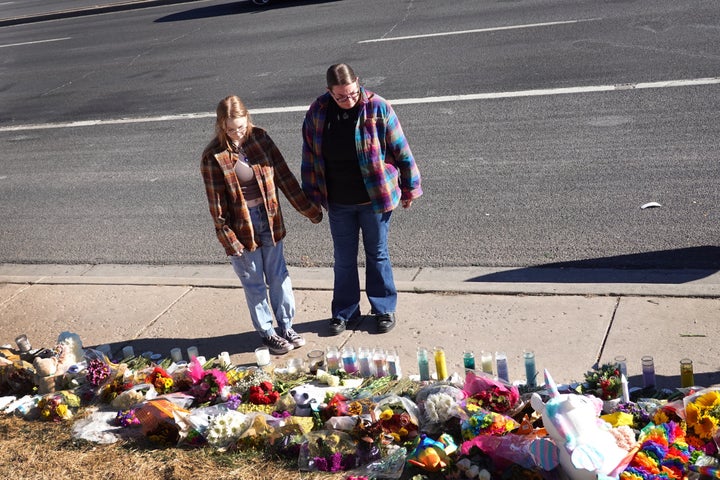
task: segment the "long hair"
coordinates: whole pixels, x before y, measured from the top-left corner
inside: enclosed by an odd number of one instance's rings
[[[226,148],[232,148],[232,142],[226,131],[226,119],[247,118],[247,129],[241,141],[248,137],[251,133],[253,126],[250,114],[243,102],[237,95],[230,95],[221,100],[218,105],[216,111],[215,134],[215,140],[219,146]]]
[[[352,69],[348,64],[340,63],[329,67],[326,74],[327,87],[330,89],[335,86],[340,86],[349,85],[356,81],[357,77]]]

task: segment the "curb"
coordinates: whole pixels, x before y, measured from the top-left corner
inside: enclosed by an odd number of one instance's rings
[[[193,3],[193,0],[139,0],[108,5],[98,5],[52,12],[26,15],[17,17],[0,19],[0,27],[32,23],[58,19],[91,15],[129,10],[144,7],[148,7],[168,5],[184,3]]]

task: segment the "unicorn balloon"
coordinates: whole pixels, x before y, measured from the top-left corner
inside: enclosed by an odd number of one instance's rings
[[[547,370],[545,370],[545,382],[551,398],[544,404],[539,394],[534,393],[531,399],[531,406],[542,415],[544,427],[559,448],[560,465],[571,480],[618,479],[616,471],[623,461],[628,452],[618,446],[614,437],[609,431],[610,425],[598,418],[600,410],[590,397],[574,394],[560,394],[555,383]]]

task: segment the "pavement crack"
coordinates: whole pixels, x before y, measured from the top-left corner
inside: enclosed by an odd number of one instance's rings
[[[608,323],[606,330],[596,357],[596,361],[592,367],[592,369],[598,369],[601,358],[609,335],[615,319],[621,298],[622,297],[617,297],[610,320]]]
[[[133,339],[135,340],[139,338],[150,328],[164,315],[175,305],[190,292],[196,287],[189,287],[172,302],[157,315],[145,326],[137,332]]]

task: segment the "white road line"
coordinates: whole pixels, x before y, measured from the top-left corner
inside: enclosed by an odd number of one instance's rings
[[[600,18],[591,18],[589,19],[582,19],[563,21],[519,25],[496,27],[458,31],[444,32],[406,36],[374,39],[359,41],[358,44],[381,42],[407,40],[443,36],[459,35],[475,33],[481,33],[497,31],[518,29],[540,27],[594,21],[600,20]]]
[[[589,93],[615,91],[697,86],[720,84],[720,77],[709,77],[705,78],[651,82],[617,84],[613,85],[587,86],[501,92],[414,98],[389,100],[392,105],[456,102],[523,97]],[[214,118],[216,114],[212,112],[193,113],[147,117],[125,118],[102,120],[92,120],[58,123],[32,124],[0,127],[0,132],[7,132],[46,129],[64,128],[156,122],[209,118]],[[250,109],[250,113],[254,115],[307,111],[309,105],[270,108]]]
[[[41,40],[26,42],[10,44],[0,45],[0,48],[19,46],[36,44],[43,43],[62,41],[71,39],[71,37],[64,37],[60,38],[56,38],[52,39]]]

